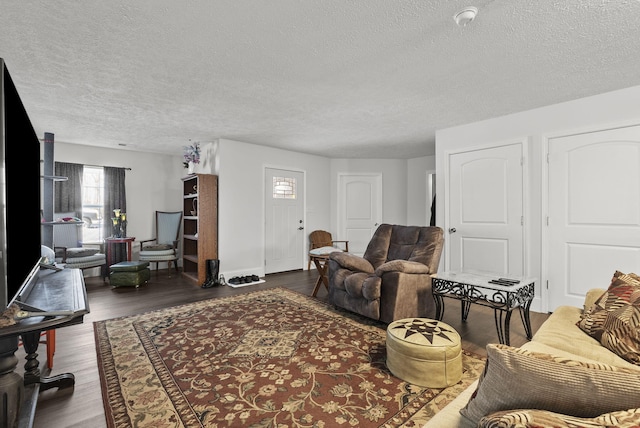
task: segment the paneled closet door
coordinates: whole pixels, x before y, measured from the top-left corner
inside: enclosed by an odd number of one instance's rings
[[[382,222],[382,174],[376,173],[372,174],[338,174],[338,225],[339,235],[333,239],[349,240],[349,249],[351,253],[361,256],[365,253],[367,247],[375,231]]]
[[[549,176],[549,210],[548,227],[549,245],[548,262],[549,312],[561,305],[583,306],[585,293],[591,288],[607,288],[615,270],[639,273],[640,269],[640,125],[548,139]]]
[[[449,170],[447,188],[449,202],[445,238],[445,249],[448,248],[448,269],[455,271],[481,271],[506,276],[524,276],[523,191],[523,144],[517,143],[483,149],[454,153],[449,156],[448,164]]]

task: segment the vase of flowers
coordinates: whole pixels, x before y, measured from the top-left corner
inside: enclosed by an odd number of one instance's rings
[[[183,166],[188,169],[188,173],[191,174],[194,172],[195,165],[200,163],[200,146],[199,142],[193,142],[195,143],[183,147],[184,151],[183,154]]]

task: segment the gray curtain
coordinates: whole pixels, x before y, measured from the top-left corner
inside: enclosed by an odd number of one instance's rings
[[[104,185],[105,189],[104,196],[104,213],[103,230],[105,238],[113,235],[113,231],[111,218],[114,216],[113,209],[120,209],[122,213],[126,213],[125,168],[108,167],[104,167]],[[126,259],[126,244],[114,244],[111,249],[113,251],[112,256],[113,263],[117,263]]]
[[[54,212],[58,213],[63,212],[75,212],[77,217],[82,218],[82,187],[83,165],[79,164],[59,162],[54,162],[54,175],[59,176],[67,177],[67,181],[56,181],[54,195]]]

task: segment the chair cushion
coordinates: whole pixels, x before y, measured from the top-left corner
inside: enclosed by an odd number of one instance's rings
[[[166,258],[175,255],[175,250],[171,249],[166,250],[148,251],[144,250],[139,253],[140,257],[159,257]]]
[[[375,232],[367,247],[363,256],[376,268],[386,262],[394,260],[408,260],[428,265],[430,273],[436,273],[444,240],[442,228],[436,227],[427,227],[381,224]]]
[[[317,255],[317,256],[321,255],[325,255],[338,251],[344,251],[340,249],[332,246],[323,246],[325,247],[315,248],[309,251],[310,256],[311,255]]]
[[[174,248],[170,245],[166,244],[155,244],[151,245],[144,245],[142,248],[143,251],[160,251],[172,249]]]
[[[78,269],[93,267],[97,267],[102,265],[106,265],[106,255],[99,253],[94,255],[84,257],[68,258],[64,265],[68,268],[80,268]],[[62,259],[58,258],[57,257],[56,262],[58,263],[62,263]]]
[[[67,258],[72,258],[85,257],[92,256],[98,253],[99,253],[99,249],[83,248],[68,248],[67,251]]]

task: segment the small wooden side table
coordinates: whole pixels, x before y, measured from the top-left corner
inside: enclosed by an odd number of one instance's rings
[[[113,256],[112,246],[115,244],[127,243],[127,261],[131,261],[132,251],[132,244],[134,240],[135,242],[135,237],[128,237],[122,238],[110,237],[105,239],[106,250],[107,262],[107,267],[110,267],[113,263],[112,254]]]

